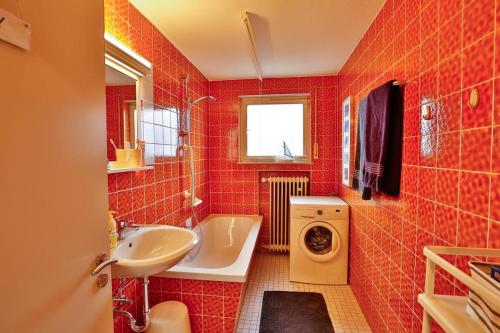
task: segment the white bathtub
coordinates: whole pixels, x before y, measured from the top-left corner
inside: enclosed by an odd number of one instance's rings
[[[199,244],[180,262],[175,266],[165,272],[155,275],[162,277],[218,281],[245,282],[247,277],[262,221],[262,216],[246,215],[210,215],[201,222],[194,230],[200,238]]]

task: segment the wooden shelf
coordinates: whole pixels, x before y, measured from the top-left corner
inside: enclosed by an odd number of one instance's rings
[[[144,166],[142,167],[133,167],[121,168],[111,169],[107,170],[108,174],[120,173],[127,172],[133,172],[137,171],[150,170],[154,169],[154,166]]]
[[[467,296],[461,296],[436,295],[429,297],[424,294],[418,294],[418,301],[422,306],[432,317],[446,332],[459,333],[468,332],[466,333],[484,332],[484,329],[479,324],[479,323],[467,315],[465,311],[467,302]]]
[[[422,333],[431,333],[432,329],[432,320],[440,325],[443,330],[448,333],[465,333],[486,332],[479,319],[470,317],[466,312],[468,297],[464,296],[438,295],[434,294],[436,268],[439,267],[451,275],[457,280],[465,285],[486,303],[493,312],[499,313],[498,294],[488,288],[483,281],[474,278],[443,258],[444,255],[449,256],[486,257],[500,257],[500,249],[482,248],[450,247],[444,246],[425,246],[423,251],[426,258],[425,292],[418,295],[418,302],[423,306],[423,312]]]

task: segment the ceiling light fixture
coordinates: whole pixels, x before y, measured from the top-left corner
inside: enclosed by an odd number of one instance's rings
[[[143,74],[139,72],[127,65],[115,58],[107,54],[105,54],[105,64],[110,67],[132,78],[137,81],[138,81],[140,77],[143,77]]]
[[[121,43],[121,42],[111,35],[109,33],[105,32],[104,37],[106,41],[118,48],[122,51],[124,52],[149,69],[151,69],[152,65],[149,61],[144,58]]]

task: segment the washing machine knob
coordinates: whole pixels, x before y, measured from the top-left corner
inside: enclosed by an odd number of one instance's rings
[[[322,209],[318,209],[317,212],[318,215],[322,215],[323,214],[323,210]]]

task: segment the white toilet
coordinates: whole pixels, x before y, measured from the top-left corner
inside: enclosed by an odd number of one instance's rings
[[[188,310],[185,304],[177,301],[166,301],[153,306],[150,310],[150,325],[146,332],[149,333],[191,333],[191,331]]]

